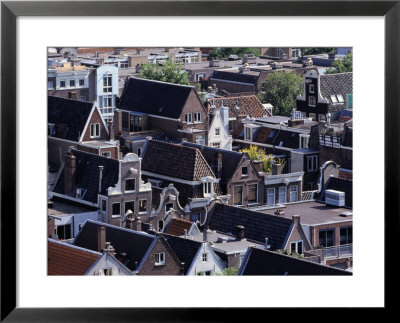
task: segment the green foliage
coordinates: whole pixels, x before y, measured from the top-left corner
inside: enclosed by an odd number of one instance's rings
[[[287,72],[277,71],[277,72],[269,74],[263,84],[263,88],[265,92],[262,98],[262,103],[269,103],[273,105],[273,114],[281,116],[290,116],[293,109],[296,108],[296,98],[303,93],[303,85],[304,81],[302,76],[297,75],[294,71]]]
[[[240,150],[240,152],[244,153],[245,151],[249,156],[252,161],[261,161],[262,165],[263,171],[267,173],[272,173],[272,165],[273,163],[282,164],[281,168],[283,169],[286,163],[283,159],[279,158],[275,159],[274,158],[271,154],[267,155],[263,149],[255,145],[250,145],[250,146],[251,147]]]
[[[201,84],[199,83],[198,82],[195,86],[196,91],[199,96],[200,99],[203,104],[205,103],[207,99],[206,98],[207,92],[202,92],[201,89]]]
[[[231,55],[236,55],[239,57],[243,57],[245,53],[246,54],[253,54],[258,57],[260,54],[260,49],[258,48],[247,48],[243,47],[235,48],[223,47],[225,48],[215,48],[209,52],[208,58],[209,60],[214,59],[226,59]]]
[[[303,56],[307,55],[324,54],[331,54],[336,53],[336,48],[302,48],[302,54]]]
[[[332,63],[332,67],[328,67],[325,72],[325,74],[343,73],[348,72],[352,72],[353,66],[353,61],[352,57],[353,55],[351,51],[349,54],[341,59],[336,60]]]
[[[176,65],[169,59],[164,63],[160,65],[156,64],[142,64],[139,72],[137,77],[148,79],[155,80],[177,84],[190,85],[188,73],[184,71],[181,64]]]
[[[287,255],[298,258],[303,259],[304,259],[304,255],[302,254],[301,254],[294,252],[289,252],[289,251],[285,249],[281,250],[283,249],[277,249],[276,252],[286,255]]]
[[[239,269],[240,268],[230,267],[229,268],[225,268],[222,272],[223,273],[216,273],[216,276],[236,276]]]

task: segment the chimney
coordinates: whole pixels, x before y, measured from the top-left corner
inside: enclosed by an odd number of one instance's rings
[[[294,225],[299,226],[300,224],[300,215],[294,215],[292,216],[292,220],[294,224]]]
[[[102,184],[101,186],[102,182],[103,172],[104,166],[98,166],[99,170],[99,183],[98,188],[99,186],[99,191],[97,192],[101,193],[102,189]]]
[[[106,246],[106,228],[103,226],[98,226],[97,229],[97,251],[102,252],[102,251]]]
[[[70,99],[77,100],[78,98],[77,92],[75,91],[69,91],[68,94],[68,98]]]
[[[268,239],[266,236],[265,241],[265,250],[266,250],[270,249],[270,245],[268,243]]]
[[[75,183],[76,163],[76,158],[73,154],[72,152],[67,152],[64,157],[64,194],[69,195],[71,195],[73,191]]]
[[[207,242],[208,240],[208,226],[204,228],[203,233],[203,242]]]
[[[106,242],[105,245],[105,247],[102,251],[102,252],[111,254],[111,255],[115,256],[115,250],[111,244],[109,243],[111,242]]]
[[[134,223],[133,225],[134,220],[135,219],[133,219],[129,216],[126,218],[125,227],[128,229],[134,230]]]
[[[113,125],[114,131],[114,135],[120,136],[120,135],[122,131],[122,111],[118,109],[117,108],[114,112],[114,120]],[[111,130],[110,128],[110,132],[111,134]]]
[[[245,227],[241,225],[237,225],[239,226],[236,226],[236,240],[240,241],[245,239]]]
[[[133,224],[133,229],[136,231],[142,231],[141,221],[141,217],[136,217],[136,218]]]
[[[272,165],[272,175],[280,175],[281,173],[281,164],[277,164],[273,162]]]
[[[110,141],[116,140],[115,139],[115,134],[114,130],[115,132],[113,121],[111,121],[113,120],[109,121],[108,125],[109,131],[109,137]]]
[[[260,160],[253,160],[255,161],[251,161],[255,167],[257,171],[258,172],[262,172],[263,170],[262,166],[263,168],[262,161]]]

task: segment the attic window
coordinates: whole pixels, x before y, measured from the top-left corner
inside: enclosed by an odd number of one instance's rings
[[[95,138],[100,137],[100,123],[93,123],[91,124],[90,125],[90,136],[91,138]]]
[[[156,253],[155,256],[155,265],[158,266],[165,265],[165,252],[160,252],[162,253]]]
[[[336,96],[338,100],[339,103],[344,103],[344,99],[342,95],[341,94],[337,94]]]
[[[331,102],[334,103],[338,103],[338,101],[335,95],[331,95],[330,98],[331,98]]]

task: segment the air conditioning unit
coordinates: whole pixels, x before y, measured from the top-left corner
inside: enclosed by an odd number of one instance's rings
[[[342,207],[345,205],[345,192],[338,191],[334,190],[326,190],[325,193],[325,203],[328,205],[330,205]]]

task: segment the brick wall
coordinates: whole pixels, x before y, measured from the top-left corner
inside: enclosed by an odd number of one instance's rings
[[[101,140],[109,140],[109,136],[105,127],[102,121],[99,111],[96,109],[94,109],[93,113],[89,121],[88,126],[84,135],[83,136],[83,140],[81,141]],[[100,125],[100,137],[92,138],[90,136],[90,124],[92,124],[93,123],[99,123]]]

